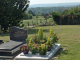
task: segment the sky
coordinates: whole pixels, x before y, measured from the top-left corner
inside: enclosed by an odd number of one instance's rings
[[[50,3],[48,4],[53,3],[65,3],[76,2],[80,2],[80,0],[28,0],[30,1],[30,5],[35,4],[47,4]]]

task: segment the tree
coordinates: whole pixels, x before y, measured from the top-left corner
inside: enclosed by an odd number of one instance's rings
[[[31,15],[35,16],[34,12],[31,10],[30,11],[29,9],[28,14],[33,14]]]
[[[8,28],[8,27],[15,26],[19,26],[21,24],[19,23],[23,23],[21,22],[22,20],[23,16],[24,18],[25,13],[24,13],[27,8],[28,8],[29,4],[28,5],[29,1],[27,0],[0,0],[0,23],[2,27],[3,28],[4,28],[5,33],[6,31]]]
[[[36,18],[38,18],[38,14],[36,14]]]
[[[57,12],[52,12],[51,14],[53,18],[54,21],[58,24],[60,24],[60,14]]]
[[[24,20],[31,19],[32,19],[32,14],[25,13],[25,17],[23,18]]]

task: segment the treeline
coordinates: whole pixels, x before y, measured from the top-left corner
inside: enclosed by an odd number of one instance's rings
[[[73,8],[69,9],[65,9],[62,13],[54,12],[51,13],[54,21],[58,24],[61,25],[75,25],[80,24],[80,5],[78,6],[77,6]]]
[[[31,10],[36,14],[45,13],[43,14],[48,13],[50,13],[54,11],[55,11],[59,13],[63,13],[61,12],[65,9],[71,9],[73,7],[37,7],[35,8],[29,8],[28,11]]]

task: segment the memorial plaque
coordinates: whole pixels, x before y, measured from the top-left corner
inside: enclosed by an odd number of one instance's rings
[[[28,37],[28,33],[27,29],[23,29],[15,26],[11,27],[9,29],[10,36],[10,40],[22,41],[26,41],[27,37]]]

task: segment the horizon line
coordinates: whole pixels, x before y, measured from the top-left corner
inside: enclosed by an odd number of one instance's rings
[[[62,3],[80,3],[80,2],[60,2],[60,4]],[[59,4],[59,3],[38,3],[41,4]],[[38,5],[36,4],[29,4],[32,5]]]

